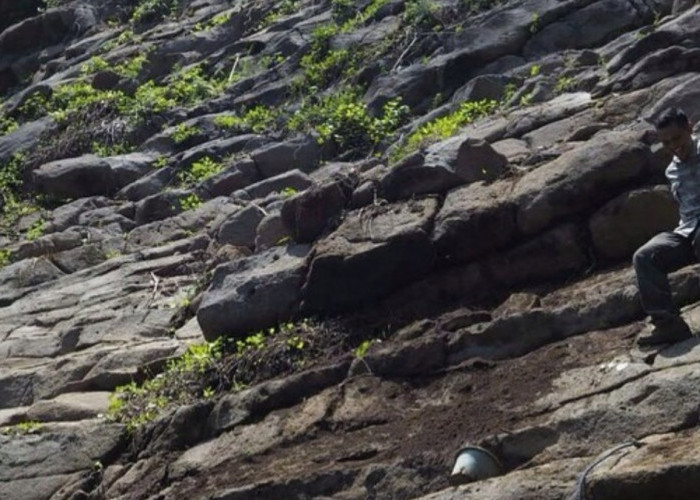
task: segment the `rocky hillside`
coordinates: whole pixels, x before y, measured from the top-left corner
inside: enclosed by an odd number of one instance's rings
[[[694,123],[700,119],[700,8],[691,0],[139,0],[0,0],[0,498],[14,500],[317,499],[700,499],[700,348],[695,340],[643,353],[634,348],[634,338],[645,326],[629,261],[634,250],[656,232],[674,227],[678,215],[662,175],[670,156],[658,146],[651,120],[670,104],[684,108]],[[504,468],[498,477],[453,487],[448,481],[453,459],[464,442],[491,449]],[[674,289],[690,324],[700,330],[700,266],[673,274]]]

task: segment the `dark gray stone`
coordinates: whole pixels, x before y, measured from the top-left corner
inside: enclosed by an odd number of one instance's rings
[[[260,329],[269,327],[290,319],[297,311],[301,296],[301,289],[306,269],[306,257],[310,247],[303,245],[278,247],[217,267],[211,285],[204,295],[197,313],[197,319],[204,335],[209,340],[214,340],[222,335],[240,337]]]
[[[303,136],[285,142],[272,144],[259,148],[250,154],[262,176],[266,178],[275,176],[293,169],[298,169],[304,172],[309,172],[318,167],[321,157],[321,147],[313,137],[307,136]]]
[[[34,183],[39,191],[49,195],[60,197],[78,198],[97,195],[111,195],[117,188],[114,174],[108,162],[94,155],[86,155],[80,157],[46,163],[33,172]]]
[[[256,205],[252,204],[234,213],[223,222],[218,230],[217,241],[223,244],[229,244],[251,248],[255,248],[255,242],[257,230],[259,224],[265,215],[262,209]]]

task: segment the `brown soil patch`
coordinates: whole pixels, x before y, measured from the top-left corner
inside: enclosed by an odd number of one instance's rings
[[[382,483],[377,485],[376,498],[408,498],[446,487],[448,474],[455,452],[465,443],[477,443],[489,436],[529,425],[542,417],[527,415],[527,407],[547,392],[556,376],[569,369],[603,362],[630,350],[637,325],[629,326],[577,336],[546,346],[519,358],[497,362],[477,361],[447,372],[422,379],[379,381],[373,386],[400,408],[400,413],[357,426],[320,426],[301,441],[286,444],[270,452],[224,463],[206,473],[188,478],[176,488],[180,495],[187,491],[211,492],[258,482],[284,483],[294,479],[301,480],[297,492],[303,493],[303,480],[331,470],[355,471],[359,477],[367,472],[368,466],[401,467],[415,470],[421,478],[421,486],[408,496],[394,485]]]

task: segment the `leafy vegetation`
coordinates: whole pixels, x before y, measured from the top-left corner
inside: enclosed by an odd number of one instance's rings
[[[323,97],[317,102],[302,106],[291,118],[288,123],[289,130],[296,131],[317,132],[321,143],[332,142],[342,149],[367,151],[384,139],[390,136],[408,115],[408,107],[401,104],[398,99],[387,102],[384,107],[382,115],[378,117],[371,116],[366,106],[362,101],[357,89],[347,88],[336,93]]]
[[[178,406],[189,404],[229,391],[239,391],[254,383],[306,368],[316,359],[330,359],[348,352],[348,335],[335,327],[305,320],[294,323],[289,322],[252,333],[246,337],[193,345],[180,357],[169,361],[163,372],[140,384],[134,382],[117,388],[111,397],[107,419],[124,423],[131,432],[167,411]]]
[[[139,385],[134,382],[117,388],[110,398],[107,419],[124,423],[131,432],[155,418],[162,412],[173,407],[194,402],[203,396],[207,386],[202,383],[208,373],[215,371],[222,354],[222,341],[190,345],[183,355],[168,362],[165,371]]]
[[[183,185],[190,186],[202,181],[220,172],[222,168],[221,163],[214,161],[210,157],[206,156],[201,159],[193,163],[188,170],[183,171],[178,174],[178,178]]]
[[[231,13],[223,13],[215,16],[211,18],[205,22],[196,23],[194,27],[194,32],[204,31],[208,31],[227,23],[231,18]]]
[[[150,22],[159,20],[167,16],[175,16],[181,3],[181,0],[141,0],[134,10],[129,21],[136,24],[144,22]]]
[[[197,127],[183,123],[181,123],[176,126],[174,132],[170,135],[177,145],[196,135],[199,133],[199,129]]]
[[[0,268],[4,267],[10,263],[11,259],[12,252],[10,250],[6,249],[0,249]]]
[[[28,228],[26,235],[27,240],[33,240],[37,239],[42,236],[43,236],[45,223],[43,219],[39,218]]]
[[[575,81],[573,77],[563,75],[558,78],[554,88],[555,92],[559,94],[573,89],[575,86]]]
[[[270,108],[260,105],[252,108],[245,112],[242,117],[234,114],[218,115],[214,120],[215,125],[220,128],[234,130],[238,132],[247,132],[262,133],[274,129],[278,116],[276,112]]]
[[[0,214],[0,231],[6,234],[17,234],[17,223],[22,217],[37,212],[38,208],[34,202],[29,199],[22,198],[22,177],[25,169],[26,157],[25,153],[16,153],[8,160],[0,165],[0,196],[4,202]],[[1,261],[9,258],[9,253],[4,258],[0,258]]]
[[[30,434],[35,434],[41,431],[43,426],[40,422],[34,421],[25,421],[14,425],[2,427],[0,431],[3,435],[16,436]]]
[[[182,197],[179,201],[180,208],[184,211],[198,209],[203,203],[200,197],[197,194],[193,193],[186,196]]]
[[[409,136],[403,145],[392,153],[392,159],[396,160],[404,156],[417,149],[422,148],[450,137],[456,134],[461,128],[478,119],[486,116],[497,110],[499,105],[498,101],[490,99],[485,99],[477,101],[467,101],[462,103],[456,111],[445,116],[433,120],[423,125]]]

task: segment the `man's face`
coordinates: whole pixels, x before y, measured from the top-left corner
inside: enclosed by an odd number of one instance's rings
[[[690,125],[685,126],[680,126],[676,124],[672,124],[668,126],[658,129],[658,135],[665,148],[678,157],[682,162],[687,160],[693,155],[693,143],[691,135],[692,130]]]

